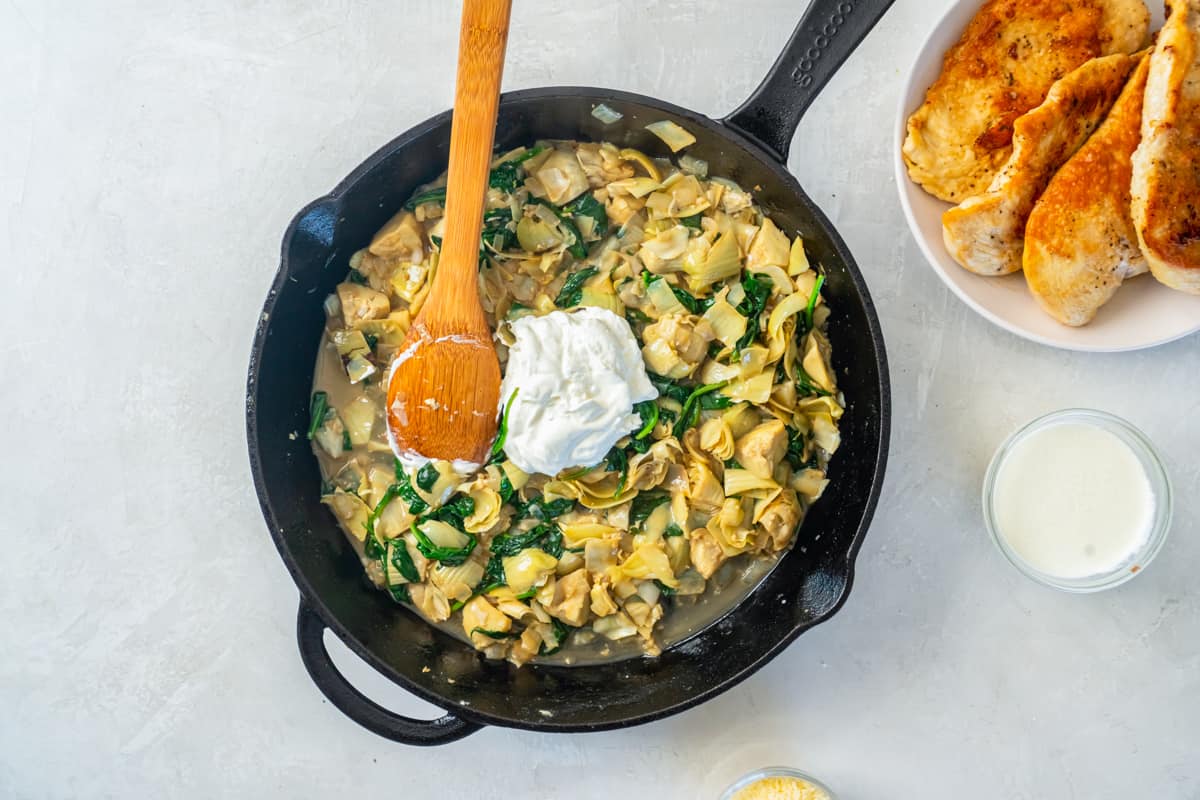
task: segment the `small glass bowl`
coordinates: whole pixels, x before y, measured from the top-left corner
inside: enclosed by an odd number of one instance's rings
[[[793,768],[776,766],[759,769],[744,775],[728,787],[727,787],[718,800],[732,800],[738,792],[756,782],[763,779],[775,777],[789,777],[801,780],[824,792],[830,800],[837,800],[835,794],[823,783],[809,774]]]
[[[1115,587],[1135,577],[1154,559],[1164,543],[1170,528],[1173,509],[1173,496],[1171,483],[1155,447],[1143,433],[1128,422],[1112,414],[1092,409],[1073,408],[1056,411],[1035,419],[1009,436],[997,450],[990,463],[984,479],[982,495],[985,524],[993,542],[1005,557],[1026,576],[1046,586],[1072,593],[1091,593]],[[1024,561],[1011,547],[999,532],[994,505],[995,482],[1001,466],[1014,446],[1032,432],[1063,422],[1074,422],[1088,425],[1113,433],[1130,447],[1141,463],[1155,500],[1155,508],[1151,531],[1141,548],[1126,561],[1111,571],[1079,578],[1067,578],[1042,572]]]

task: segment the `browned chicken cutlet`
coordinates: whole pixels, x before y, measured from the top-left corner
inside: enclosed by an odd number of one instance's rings
[[[1021,270],[1025,227],[1033,206],[1059,168],[1085,143],[1116,101],[1137,59],[1127,55],[1115,54],[1088,61],[1055,83],[1043,103],[1015,121],[1014,151],[985,193],[968,198],[943,214],[943,240],[951,256],[965,268],[977,274],[990,276],[1007,274]]]
[[[1152,52],[1142,115],[1141,142],[1133,157],[1132,210],[1135,229],[1152,273],[1163,285],[1200,295],[1200,0],[1167,0],[1168,17]]]
[[[1105,120],[1079,151],[1059,169],[1036,203],[1025,228],[1023,268],[1030,290],[1041,307],[1059,322],[1075,327],[1091,322],[1101,306],[1109,301],[1126,278],[1144,273],[1149,269],[1138,245],[1130,210],[1131,157],[1139,142],[1143,99],[1150,60],[1144,55]]]
[[[1012,151],[1013,121],[1042,102],[1052,84],[1088,60],[1103,55],[1134,52],[1145,44],[1150,16],[1142,0],[990,0],[981,7],[956,44],[945,54],[942,72],[928,90],[924,102],[909,118],[902,152],[911,178],[930,194],[954,204],[986,190]]]

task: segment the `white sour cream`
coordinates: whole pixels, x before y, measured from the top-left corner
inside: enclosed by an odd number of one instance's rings
[[[607,310],[587,307],[571,312],[555,311],[543,316],[526,316],[511,323],[515,341],[510,348],[501,390],[501,409],[512,399],[507,416],[508,429],[504,445],[506,456],[525,472],[553,475],[569,467],[590,467],[599,463],[617,441],[641,424],[633,404],[657,397],[657,391],[649,381],[638,344],[626,320]]]
[[[1156,512],[1154,492],[1138,455],[1116,434],[1085,423],[1064,422],[1030,431],[1011,447],[996,475],[992,503],[997,532],[1023,561],[1044,574],[1064,578],[1081,578],[1113,572],[1129,561],[1147,542]]]

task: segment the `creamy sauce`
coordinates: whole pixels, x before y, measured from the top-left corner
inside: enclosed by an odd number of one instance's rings
[[[632,410],[635,403],[656,398],[657,392],[649,380],[638,344],[626,320],[605,309],[586,307],[573,312],[555,311],[543,316],[526,316],[511,323],[515,342],[510,346],[501,391],[502,408],[511,401],[507,414],[508,431],[504,446],[507,458],[527,473],[553,475],[569,467],[590,467],[600,463],[616,442],[639,426],[641,418]]]
[[[1033,430],[1012,446],[996,476],[992,499],[998,533],[1021,559],[1039,572],[1062,578],[1080,578],[1112,572],[1129,562],[1148,539],[1154,517],[1155,503],[1152,487],[1137,454],[1114,433],[1083,423],[1064,422]]]

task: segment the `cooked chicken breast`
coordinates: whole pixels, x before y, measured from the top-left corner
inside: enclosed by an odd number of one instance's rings
[[[1143,99],[1149,65],[1149,56],[1144,54],[1105,120],[1087,142],[1058,171],[1035,204],[1027,222],[1024,237],[1023,268],[1030,289],[1041,307],[1062,324],[1078,327],[1091,321],[1101,306],[1110,300],[1125,279],[1149,270],[1138,244],[1130,209],[1131,157],[1139,142]]]
[[[984,194],[969,198],[942,214],[945,246],[956,261],[970,271],[987,276],[1012,273],[1021,269],[1024,229],[1033,205],[1056,172],[1086,141],[1112,107],[1137,59],[1118,53],[1088,61],[1053,84],[1044,102],[1014,122],[1013,152]]]
[[[911,178],[934,196],[954,204],[985,191],[1011,153],[1014,120],[1042,102],[1053,83],[1088,60],[1103,55],[1134,52],[1145,45],[1150,17],[1142,0],[988,0],[976,14],[957,43],[945,55],[941,74],[927,91],[924,103],[910,116],[902,150]]]
[[[1139,241],[1154,276],[1165,285],[1200,295],[1200,0],[1167,0],[1168,17],[1151,55],[1142,119],[1142,140],[1133,157],[1132,184],[1132,214]]]

